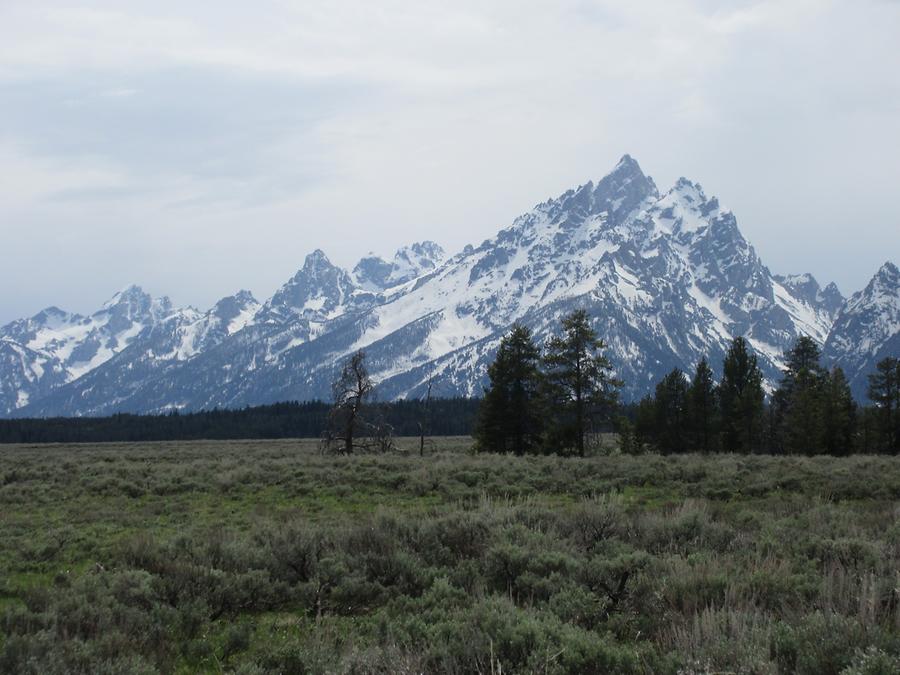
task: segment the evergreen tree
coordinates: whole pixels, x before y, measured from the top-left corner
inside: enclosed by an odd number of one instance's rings
[[[876,372],[869,376],[868,395],[878,410],[878,429],[882,451],[896,453],[900,452],[900,359],[892,357],[887,357],[876,363]]]
[[[836,367],[827,375],[823,401],[824,437],[824,451],[831,455],[847,455],[853,452],[856,430],[857,407],[852,395],[849,384],[841,368]]]
[[[619,451],[624,454],[637,454],[640,450],[635,432],[635,427],[632,421],[624,415],[617,415],[614,421],[614,429],[617,435]]]
[[[820,364],[820,351],[818,345],[809,336],[800,336],[793,347],[785,353],[786,368],[778,389],[774,394],[772,403],[774,447],[784,453],[810,455],[823,451],[825,444],[825,421],[824,416],[825,398],[829,375]]]
[[[689,436],[692,448],[700,451],[706,454],[714,451],[718,448],[717,438],[719,425],[718,404],[718,390],[715,383],[713,373],[705,357],[697,364],[687,395]]]
[[[543,426],[539,398],[540,373],[538,367],[540,354],[527,327],[515,324],[508,335],[501,340],[495,360],[488,369],[490,383],[481,405],[475,435],[479,447],[485,451],[523,453],[534,452],[539,446]]]
[[[882,450],[878,431],[880,420],[878,419],[881,412],[878,408],[871,406],[867,406],[859,409],[857,417],[857,433],[854,451],[863,454],[869,454]]]
[[[656,441],[656,414],[655,401],[651,396],[647,395],[636,404],[634,429],[635,439],[635,445],[638,451],[642,451],[647,445],[655,445]]]
[[[681,370],[676,368],[664,377],[662,381],[656,386],[655,405],[656,431],[656,444],[659,451],[665,454],[685,452],[687,443],[688,415],[687,411],[688,383],[687,378]]]
[[[723,377],[720,389],[720,406],[723,432],[722,437],[724,450],[731,452],[752,452],[758,447],[762,430],[764,393],[762,386],[762,375],[755,356],[744,337],[735,337],[732,342],[723,362]]]
[[[544,361],[549,399],[554,406],[555,417],[549,440],[552,446],[559,448],[574,447],[580,456],[585,455],[585,437],[597,417],[601,415],[609,416],[614,408],[621,383],[612,377],[612,367],[609,361],[601,352],[605,345],[590,325],[588,314],[583,310],[576,310],[562,319],[563,335],[552,338],[548,342]]]

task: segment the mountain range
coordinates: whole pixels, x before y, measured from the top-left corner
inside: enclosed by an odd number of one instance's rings
[[[345,356],[362,347],[381,398],[419,397],[428,386],[438,396],[480,395],[498,342],[516,320],[530,326],[541,341],[558,331],[559,317],[575,308],[587,309],[621,380],[624,400],[639,398],[675,366],[689,372],[703,355],[717,368],[732,337],[745,336],[757,353],[769,390],[778,384],[786,349],[802,334],[821,344],[826,365],[844,368],[856,396],[862,400],[875,362],[887,355],[900,356],[900,270],[887,261],[866,287],[846,299],[832,282],[823,287],[809,274],[772,274],[741,233],[734,214],[685,177],[663,193],[627,154],[609,174],[537,205],[493,237],[450,256],[429,240],[403,248],[388,260],[370,253],[350,270],[335,266],[320,249],[309,254],[296,274],[263,303],[246,290],[222,299],[207,311],[174,307],[168,298],[155,299],[135,285],[119,292],[96,312],[86,317],[53,307],[0,328],[0,416],[65,416],[245,406],[285,400],[328,399],[335,374]]]

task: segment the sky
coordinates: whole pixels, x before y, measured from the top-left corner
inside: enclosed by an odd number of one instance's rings
[[[682,175],[696,181],[736,214],[740,228],[773,273],[811,272],[822,282],[835,281],[846,295],[862,288],[884,261],[900,259],[900,0],[774,0],[527,1],[258,0],[252,3],[217,0],[76,2],[1,0],[0,16],[0,324],[53,305],[81,313],[92,312],[119,289],[134,283],[181,306],[209,307],[219,298],[245,288],[265,300],[300,267],[306,254],[319,247],[336,263],[348,267],[370,250],[386,256],[414,240],[433,239],[451,253],[490,237],[537,203],[609,172],[624,153],[632,155],[663,191]]]

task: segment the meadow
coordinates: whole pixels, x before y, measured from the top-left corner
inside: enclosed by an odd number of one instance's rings
[[[217,441],[11,446],[0,448],[0,673],[724,673],[895,674],[900,672],[900,459],[891,456],[797,457],[750,455],[602,455],[586,457],[472,455],[469,438],[443,438],[418,455],[417,439],[401,439],[396,452],[350,456],[322,455],[315,440]]]

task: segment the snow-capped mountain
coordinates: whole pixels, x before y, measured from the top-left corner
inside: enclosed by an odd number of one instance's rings
[[[794,296],[803,300],[808,304],[823,308],[833,320],[836,316],[845,300],[834,282],[828,284],[825,288],[821,288],[815,278],[809,273],[791,275],[775,275],[774,279],[791,292]]]
[[[887,356],[900,357],[900,271],[894,263],[886,262],[878,271],[864,289],[854,294],[843,306],[838,314],[824,347],[823,358],[830,364],[839,366],[844,370],[855,396],[861,399],[865,398],[868,385],[867,375],[875,371],[875,363]]]
[[[0,382],[8,415],[75,415],[243,405],[295,399],[328,398],[337,367],[350,352],[363,347],[383,398],[415,396],[431,381],[435,395],[478,395],[499,340],[515,320],[531,326],[540,341],[557,332],[559,316],[576,308],[587,308],[625,385],[626,400],[644,395],[672,367],[690,370],[702,355],[718,366],[732,336],[745,335],[756,350],[770,387],[779,380],[784,351],[803,333],[825,344],[836,318],[851,311],[833,283],[823,289],[810,275],[774,276],[739,231],[734,214],[696,184],[684,178],[662,194],[633,158],[625,155],[610,174],[536,206],[492,238],[448,258],[438,246],[428,241],[401,249],[390,261],[370,254],[349,271],[332,264],[321,250],[309,254],[298,272],[261,305],[245,293],[222,300],[209,312],[167,309],[104,360],[76,376],[44,367],[41,346],[0,329]],[[43,389],[21,389],[36,368],[44,368]]]
[[[169,298],[154,299],[134,285],[117,293],[96,312],[88,317],[68,313],[55,307],[48,308],[28,319],[18,320],[0,328],[0,412],[22,406],[63,384],[73,381],[103,364],[127,346],[146,328],[158,322],[172,310]]]
[[[390,262],[372,253],[361,259],[353,269],[353,276],[359,287],[372,292],[380,292],[419,277],[434,269],[447,258],[444,250],[436,243],[428,241],[413,244],[398,250]]]

